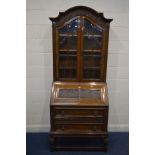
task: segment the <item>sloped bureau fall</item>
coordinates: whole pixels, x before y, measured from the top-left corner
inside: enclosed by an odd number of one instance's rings
[[[108,19],[103,16],[103,13],[99,13],[90,8],[82,6],[76,6],[64,12],[60,12],[58,17],[54,18],[49,17],[52,22],[53,34],[53,81],[51,94],[50,111],[51,128],[50,131],[50,146],[52,150],[100,150],[107,151],[108,135],[108,109],[109,111],[108,94],[106,80],[108,48],[109,26],[112,19]],[[78,145],[82,142],[85,142],[81,145]],[[100,140],[95,143],[99,138]]]

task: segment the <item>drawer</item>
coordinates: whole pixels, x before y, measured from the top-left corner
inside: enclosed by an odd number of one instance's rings
[[[54,116],[63,116],[61,117],[66,116],[71,116],[69,117],[80,116],[82,117],[83,115],[83,117],[88,116],[95,116],[93,117],[99,116],[106,117],[108,113],[108,109],[106,108],[101,108],[103,109],[97,108],[88,109],[78,108],[59,108],[61,109],[57,108],[53,108],[52,113],[53,111]]]
[[[97,132],[106,131],[106,126],[103,124],[55,124],[54,126],[54,130],[57,131],[72,132],[76,131],[74,132]]]
[[[79,124],[90,123],[105,123],[105,119],[107,119],[102,116],[87,116],[83,117],[82,115],[82,117],[73,115],[73,117],[71,117],[68,115],[60,116],[62,115],[56,115],[54,121],[54,123],[59,124],[75,123]]]

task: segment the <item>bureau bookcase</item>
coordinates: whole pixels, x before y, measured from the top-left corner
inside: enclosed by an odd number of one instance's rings
[[[108,19],[103,16],[103,13],[99,13],[90,8],[82,6],[79,6],[68,9],[67,11],[59,13],[58,17],[54,18],[49,17],[52,22],[53,38],[53,80],[51,96],[50,111],[51,126],[50,135],[50,145],[52,149],[59,150],[80,150],[78,149],[87,150],[107,150],[108,133],[107,129],[108,125],[108,111],[109,107],[108,98],[108,94],[106,80],[107,61],[108,51],[109,25],[112,19]],[[66,143],[64,145],[60,145],[57,141],[65,141],[66,138],[68,142],[72,138],[77,141],[81,138],[81,142],[86,137],[90,143],[95,138],[101,138],[100,146],[95,146],[95,143],[81,147],[77,145],[79,142],[75,143],[75,145],[71,145]]]

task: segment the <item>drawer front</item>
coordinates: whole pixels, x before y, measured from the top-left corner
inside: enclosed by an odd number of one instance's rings
[[[72,131],[79,132],[101,132],[99,131],[105,132],[107,131],[108,113],[108,108],[88,108],[82,107],[84,108],[74,107],[51,107],[51,120],[52,130],[58,132],[56,131],[68,132]]]
[[[94,109],[96,108],[92,109],[94,108],[90,109],[85,109],[71,108],[73,109],[69,108],[71,109],[63,108],[61,109],[53,108],[53,111],[52,111],[54,114],[54,116],[63,116],[61,117],[65,116],[69,116],[71,117],[78,116],[82,116],[80,117],[85,116],[95,116],[93,117],[99,116],[106,117],[108,113],[108,109],[107,108],[99,109],[100,108],[96,109],[98,108]]]
[[[106,133],[106,126],[103,124],[55,124],[54,126],[54,130],[57,131],[62,131],[66,132],[64,131],[69,132],[69,131],[73,132],[74,131],[79,132],[83,131],[81,132],[98,132],[105,131]]]
[[[101,116],[95,116],[97,117],[91,116],[87,116],[83,117],[82,115],[82,117],[78,116],[72,116],[74,117],[67,116],[63,116],[63,117],[58,115],[56,117],[55,115],[54,123],[59,124],[75,123],[79,124],[90,123],[103,123],[101,124],[105,123],[105,118]]]

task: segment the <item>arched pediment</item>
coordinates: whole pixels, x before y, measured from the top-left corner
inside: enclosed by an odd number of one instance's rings
[[[69,20],[77,16],[77,17],[80,16],[84,16],[92,19],[101,24],[101,25],[104,24],[104,25],[106,24],[110,25],[108,24],[114,19],[108,19],[104,17],[103,13],[98,12],[91,8],[84,6],[77,6],[73,7],[69,9],[64,12],[59,12],[59,15],[56,17],[52,17],[48,18],[54,23],[52,24],[60,25]]]

